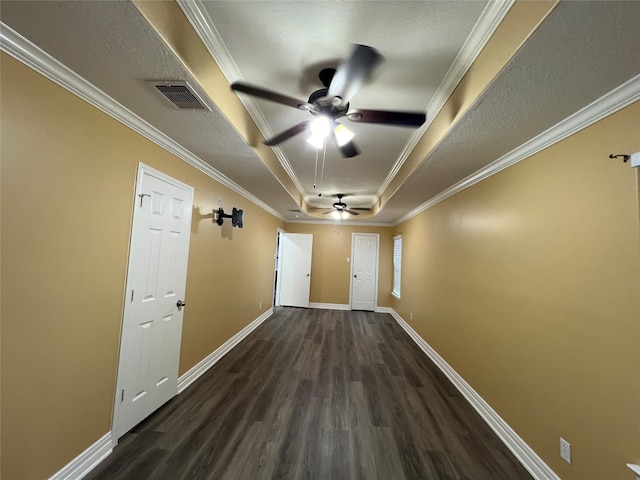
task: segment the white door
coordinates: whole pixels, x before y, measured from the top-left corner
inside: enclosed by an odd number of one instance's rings
[[[141,164],[138,170],[122,333],[114,418],[114,429],[117,439],[174,396],[177,392],[177,379],[184,307],[177,304],[184,302],[193,197],[193,188]]]
[[[303,234],[281,233],[280,237],[281,247],[281,266],[280,273],[281,277],[279,301],[280,305],[288,306],[309,307],[309,301],[311,265],[313,234]]]
[[[375,311],[377,292],[378,243],[378,234],[353,234],[352,239],[352,262],[351,295],[351,309],[356,310],[362,310]]]

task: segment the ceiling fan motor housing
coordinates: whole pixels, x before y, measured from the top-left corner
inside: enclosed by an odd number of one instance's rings
[[[315,108],[310,112],[315,115],[324,115],[334,119],[343,116],[347,113],[349,107],[348,103],[341,106],[335,104],[334,99],[327,97],[328,93],[328,88],[323,88],[313,92],[308,99],[308,103],[312,104]]]
[[[338,199],[338,202],[333,203],[333,207],[338,210],[342,210],[346,208],[347,206],[343,201],[342,203],[342,199],[344,195],[340,194],[337,195]]]

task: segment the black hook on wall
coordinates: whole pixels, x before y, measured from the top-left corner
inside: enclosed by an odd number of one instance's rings
[[[243,228],[243,210],[233,207],[231,215],[225,214],[223,208],[220,208],[216,211],[215,209],[214,212],[215,220],[218,225],[222,226],[224,218],[231,218],[233,228],[234,227]]]
[[[626,163],[631,157],[630,155],[624,154],[619,154],[615,155],[610,153],[609,158],[614,159],[620,157],[624,158],[623,159],[623,162]]]

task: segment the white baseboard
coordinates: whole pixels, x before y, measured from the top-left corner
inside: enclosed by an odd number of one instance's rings
[[[185,374],[178,378],[178,394],[181,393],[216,363],[242,340],[273,314],[273,308],[270,308],[232,337],[222,345],[189,370]]]
[[[80,480],[90,472],[105,458],[112,452],[115,443],[111,431],[102,437],[63,468],[51,477],[50,480]]]
[[[323,303],[309,302],[309,308],[320,309],[339,310],[343,310],[347,311],[351,309],[349,304],[339,304]],[[379,307],[375,307],[375,312],[380,313],[391,313],[392,311],[391,307],[381,307],[377,306]]]
[[[422,350],[438,367],[447,377],[496,434],[505,445],[536,480],[561,480],[556,474],[492,408],[425,340],[421,337],[417,333],[395,310],[391,309],[391,314],[398,323]]]
[[[110,454],[116,444],[110,431],[48,480],[80,480],[92,470],[105,458]],[[178,393],[181,393],[242,340],[273,314],[273,307],[265,312],[191,369],[178,379]]]
[[[350,306],[347,304],[340,304],[322,303],[310,302],[309,304],[309,308],[319,309],[340,310],[350,310]]]
[[[636,476],[636,480],[640,480],[640,465],[628,464],[626,465],[633,471]]]

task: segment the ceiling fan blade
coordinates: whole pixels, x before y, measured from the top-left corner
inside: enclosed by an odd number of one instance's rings
[[[353,141],[350,141],[350,142],[338,147],[343,157],[347,158],[351,158],[356,156],[360,154],[360,151],[356,145]],[[337,198],[341,199],[341,197]]]
[[[323,213],[325,215],[332,213],[335,209],[331,209]]]
[[[264,144],[269,146],[273,146],[283,142],[305,130],[309,121],[303,121],[286,130],[275,136],[265,141]]]
[[[341,100],[339,105],[346,105],[368,78],[373,70],[383,58],[379,52],[371,47],[362,45],[355,45],[348,60],[341,63],[337,69],[334,75],[328,90],[328,97],[339,97]]]
[[[308,103],[297,99],[255,86],[240,82],[231,83],[231,89],[237,92],[241,92],[246,94],[278,103],[294,107],[295,108],[306,110],[310,109],[312,107]]]
[[[359,215],[359,213],[351,209],[343,209],[342,211],[349,213],[351,215]]]
[[[371,208],[357,207],[353,207],[350,209],[354,210],[367,211],[371,211]]]
[[[383,124],[410,127],[420,127],[426,120],[426,115],[423,113],[403,112],[372,110],[363,110],[359,109],[351,111],[347,114],[347,117],[354,122]]]

